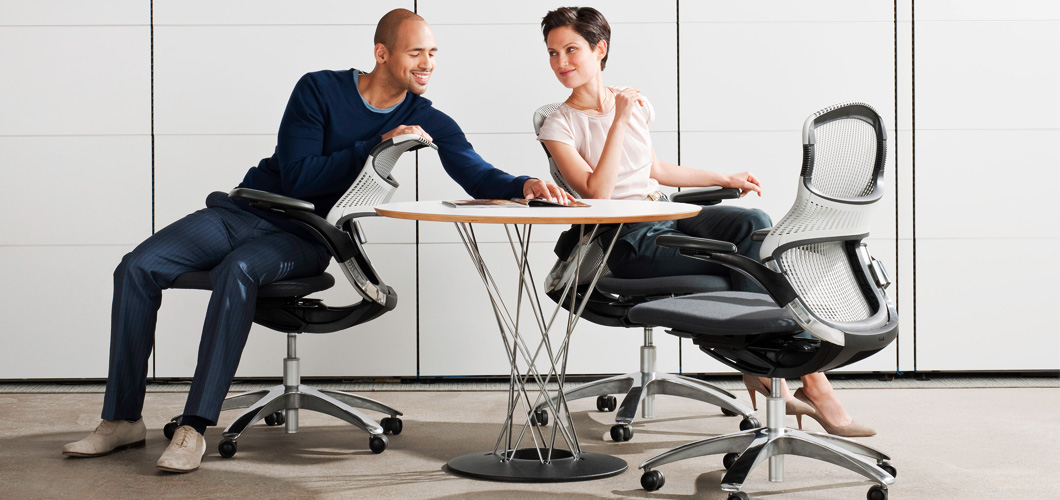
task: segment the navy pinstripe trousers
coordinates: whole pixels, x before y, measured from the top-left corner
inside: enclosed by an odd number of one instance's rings
[[[114,282],[109,371],[101,418],[109,420],[140,418],[144,400],[149,357],[152,349],[157,315],[164,289],[168,288],[177,276],[190,271],[209,270],[213,288],[201,335],[196,369],[183,415],[196,415],[216,424],[222,403],[235,373],[252,324],[258,288],[281,279],[318,275],[326,269],[331,256],[324,246],[285,231],[234,204],[225,193],[216,192],[207,197],[206,208],[191,214],[157,232],[124,257],[114,272]]]

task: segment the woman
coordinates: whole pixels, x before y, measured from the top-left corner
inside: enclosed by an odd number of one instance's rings
[[[548,150],[567,183],[583,198],[610,199],[659,200],[658,184],[676,187],[716,186],[741,189],[741,197],[753,191],[761,196],[760,182],[750,173],[724,174],[684,167],[658,160],[649,135],[655,112],[648,100],[637,88],[604,86],[602,75],[609,53],[610,28],[602,13],[592,8],[563,7],[547,13],[541,24],[552,70],[558,79],[572,94],[542,125],[538,137]],[[772,226],[769,217],[760,210],[721,205],[703,207],[697,216],[684,220],[624,225],[607,263],[611,273],[618,277],[629,278],[697,274],[731,274],[724,266],[682,256],[675,250],[654,245],[655,237],[664,234],[682,234],[730,242],[736,245],[739,254],[758,260],[760,243],[751,241],[753,231]],[[804,386],[793,397],[784,385],[787,413],[800,417],[805,414],[817,419],[829,433],[847,436],[874,435],[874,431],[853,422],[837,399],[824,375],[819,373],[803,377]],[[737,273],[731,273],[734,289],[762,291],[754,282]],[[766,380],[745,376],[744,381],[754,402],[754,391],[766,393]]]

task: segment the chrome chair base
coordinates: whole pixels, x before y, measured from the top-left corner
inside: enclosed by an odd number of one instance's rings
[[[880,498],[886,498],[886,488],[895,482],[896,469],[887,462],[891,458],[882,452],[853,440],[829,434],[803,431],[783,426],[784,397],[768,397],[767,402],[767,425],[698,441],[675,448],[644,461],[639,468],[644,470],[641,481],[643,487],[649,491],[657,489],[665,482],[661,472],[652,469],[670,463],[696,457],[725,453],[723,462],[727,470],[721,481],[721,490],[738,493],[751,472],[763,462],[768,462],[770,482],[783,482],[783,455],[797,455],[830,463],[849,470],[877,483],[873,488]]]
[[[627,441],[632,435],[631,425],[640,409],[642,418],[650,419],[655,417],[654,395],[669,395],[700,401],[720,407],[723,413],[731,416],[740,415],[744,417],[741,428],[757,427],[760,423],[753,419],[754,409],[740,401],[731,393],[702,381],[684,376],[655,371],[656,352],[652,340],[652,327],[645,327],[645,343],[641,348],[641,371],[614,376],[588,383],[563,394],[567,402],[592,397],[603,397],[613,394],[626,394],[617,408],[616,425],[612,430],[612,437],[624,436],[619,428],[626,427],[626,435],[619,440]],[[535,407],[535,412],[539,412],[548,406],[547,402],[539,402]],[[560,405],[560,395],[551,398],[553,405]]]
[[[285,429],[287,433],[296,433],[298,429],[298,409],[305,409],[327,414],[347,422],[372,435],[382,435],[385,428],[357,408],[377,411],[395,417],[402,415],[399,411],[372,399],[340,391],[320,390],[310,386],[300,384],[293,388],[280,385],[268,389],[244,393],[227,398],[222,405],[222,411],[233,409],[246,408],[223,432],[224,439],[236,440],[249,427],[268,416],[283,411]]]

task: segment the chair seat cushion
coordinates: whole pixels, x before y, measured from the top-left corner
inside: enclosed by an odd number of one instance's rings
[[[629,318],[637,323],[661,326],[696,335],[743,335],[769,333],[797,333],[803,329],[766,294],[732,291],[723,291],[682,296],[652,301],[637,305],[630,310]]]
[[[274,282],[258,289],[258,297],[303,297],[307,295],[328,289],[334,285],[335,280],[328,272],[320,275],[302,278],[293,278]],[[213,290],[209,275],[211,271],[195,271],[182,274],[173,281],[170,288],[175,289]]]
[[[602,292],[629,297],[640,297],[666,295],[681,295],[729,290],[730,286],[728,278],[724,276],[708,275],[688,275],[631,279],[621,278],[608,275],[600,278],[596,288]]]

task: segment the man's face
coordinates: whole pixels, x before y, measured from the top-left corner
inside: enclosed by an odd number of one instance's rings
[[[435,65],[435,55],[437,48],[433,34],[427,22],[410,20],[402,23],[399,28],[393,50],[389,52],[389,56],[386,65],[388,73],[395,84],[404,86],[406,90],[421,95],[426,91],[428,82]]]

